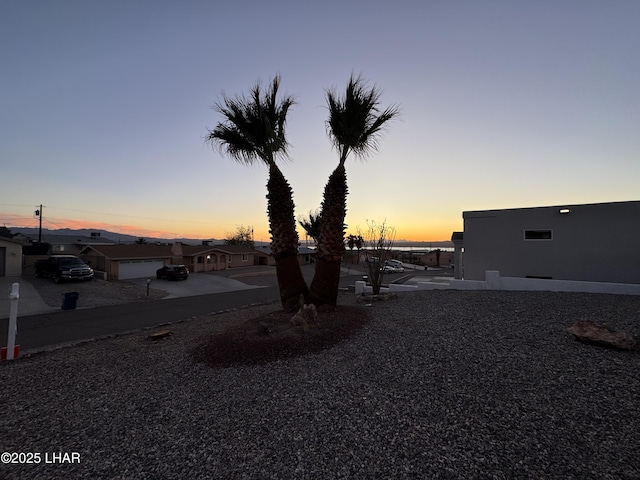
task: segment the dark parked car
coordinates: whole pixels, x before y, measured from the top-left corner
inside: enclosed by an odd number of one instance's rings
[[[172,280],[187,279],[189,275],[189,269],[184,265],[165,265],[165,266],[157,270],[156,275],[157,279],[165,279]]]

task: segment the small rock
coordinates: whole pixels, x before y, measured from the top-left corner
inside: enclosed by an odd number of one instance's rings
[[[172,335],[172,331],[166,329],[164,330],[160,330],[149,334],[147,338],[148,340],[157,341],[161,339],[169,336]]]
[[[267,336],[269,335],[271,330],[269,324],[265,322],[260,322],[258,325],[258,334],[262,336]]]
[[[581,321],[574,324],[567,330],[579,340],[588,343],[615,348],[626,350],[632,350],[637,348],[637,343],[634,337],[624,332],[616,332],[604,325],[591,321]]]
[[[317,310],[314,304],[304,304],[298,312],[292,317],[290,321],[293,326],[298,326],[300,325],[314,323],[318,321],[318,315]]]
[[[364,294],[356,298],[357,303],[363,303],[370,304],[374,302],[381,301],[385,301],[397,298],[397,293],[393,292],[386,292],[375,295],[371,294]]]

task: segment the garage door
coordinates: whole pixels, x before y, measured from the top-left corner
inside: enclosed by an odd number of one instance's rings
[[[123,261],[119,263],[119,267],[118,278],[121,280],[135,278],[149,277],[147,278],[155,277],[156,270],[164,266],[164,261],[160,260],[143,260],[139,261]]]

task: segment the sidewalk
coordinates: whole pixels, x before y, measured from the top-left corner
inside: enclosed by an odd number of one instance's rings
[[[0,319],[4,319],[9,318],[11,301],[9,297],[12,290],[13,283],[19,283],[18,316],[34,315],[53,312],[59,309],[50,306],[45,303],[32,284],[23,277],[0,277]]]
[[[278,290],[273,288],[256,288],[252,289],[213,294],[157,300],[144,303],[123,304],[94,308],[66,310],[51,308],[46,314],[25,315],[19,305],[16,343],[21,345],[21,354],[26,354],[84,342],[180,321],[254,304],[276,303],[278,299]],[[8,319],[0,319],[0,346],[6,346]]]

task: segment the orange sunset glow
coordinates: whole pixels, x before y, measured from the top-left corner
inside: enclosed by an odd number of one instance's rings
[[[213,231],[204,225],[188,225],[188,221],[178,225],[167,222],[164,228],[162,223],[157,222],[157,228],[146,227],[142,224],[126,223],[122,224],[92,221],[80,219],[64,218],[55,217],[50,219],[44,215],[42,229],[54,230],[63,229],[79,230],[83,229],[96,230],[104,230],[116,233],[146,238],[171,239],[175,238],[198,239],[223,239],[229,234],[234,233],[235,227],[224,230]],[[420,242],[425,241],[438,241],[449,240],[453,230],[449,231],[446,226],[436,229],[427,229],[423,227],[401,228],[389,222],[388,223],[396,228],[396,240],[403,240]],[[40,225],[37,217],[0,213],[0,223],[9,228],[36,228]],[[254,237],[256,241],[269,241],[268,227],[265,220],[265,225],[254,225]],[[305,241],[305,231],[299,227],[299,236],[301,241]],[[357,228],[347,228],[347,234],[356,233]],[[366,230],[366,220],[359,226],[361,231]],[[174,227],[180,227],[180,232]]]

